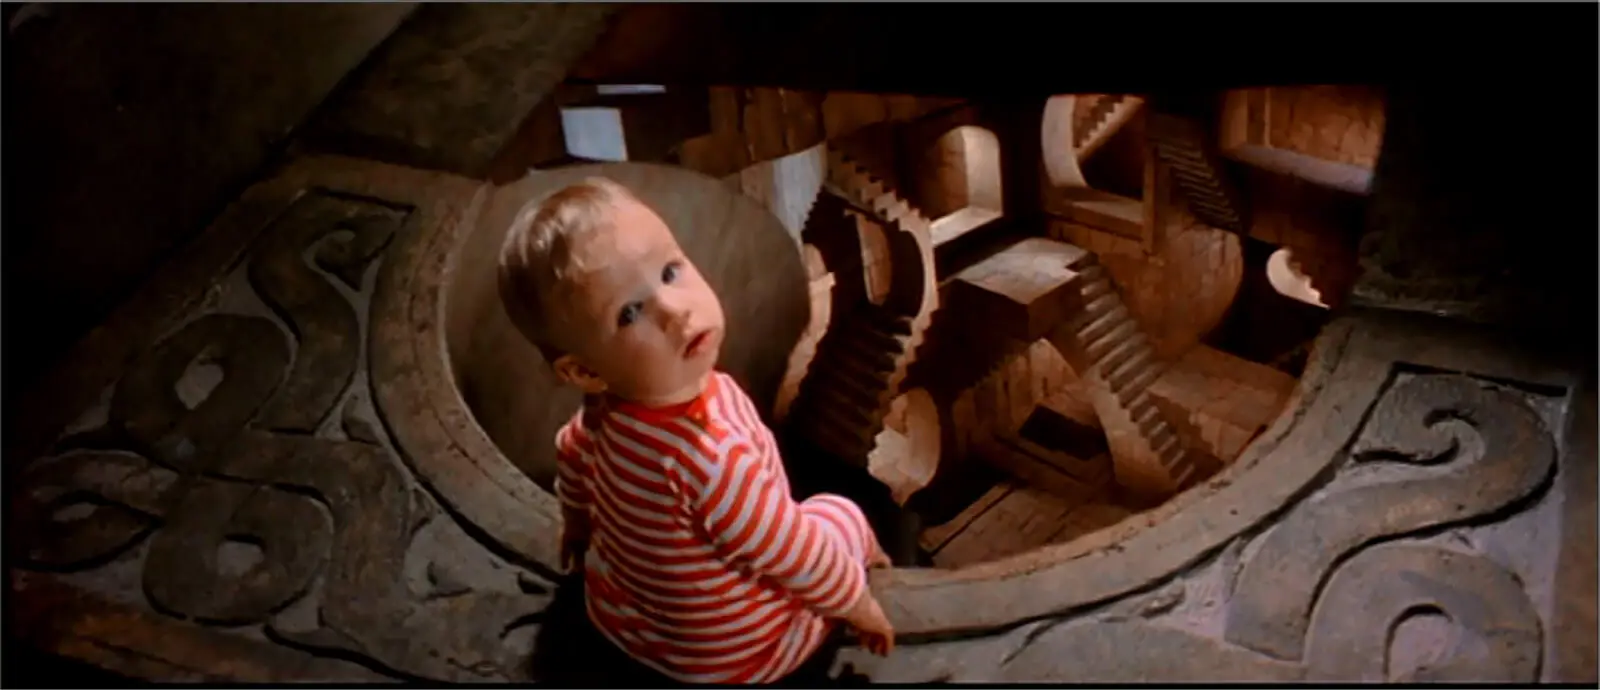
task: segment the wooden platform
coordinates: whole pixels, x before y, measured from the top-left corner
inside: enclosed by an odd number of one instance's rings
[[[1119,506],[1097,502],[1080,503],[1014,479],[1008,479],[1001,482],[949,522],[924,530],[920,545],[931,554],[934,566],[948,568],[983,562],[1019,553],[1053,543],[1065,542],[1116,523],[1133,513]]]

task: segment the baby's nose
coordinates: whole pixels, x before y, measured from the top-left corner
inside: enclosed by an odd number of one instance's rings
[[[692,312],[692,307],[688,300],[667,297],[661,300],[661,311],[666,329],[673,332],[679,331],[686,327]]]

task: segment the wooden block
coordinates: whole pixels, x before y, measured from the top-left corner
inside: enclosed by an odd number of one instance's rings
[[[726,86],[714,86],[709,88],[709,114],[712,133],[738,133],[742,131],[743,111],[741,88]]]
[[[917,102],[917,109],[916,116],[921,117],[937,111],[955,107],[964,101],[960,98],[918,97]]]
[[[962,271],[951,287],[952,306],[983,320],[972,327],[995,329],[1016,340],[1032,342],[1046,335],[1061,321],[1080,308],[1078,290],[1073,284],[1078,272],[1068,267],[1082,260],[1086,252],[1077,246],[1043,238],[1028,238]]]
[[[692,138],[682,143],[679,152],[679,166],[717,178],[733,176],[733,186],[739,189],[740,182],[738,173],[749,165],[749,154],[744,139],[736,135],[713,134]]]
[[[823,122],[826,138],[832,139],[848,135],[865,126],[881,122],[889,118],[885,102],[876,95],[852,92],[829,92],[824,98],[822,104]]]
[[[779,90],[775,88],[755,88],[747,91],[750,97],[743,107],[743,128],[754,160],[759,162],[781,157],[789,152],[785,145],[785,126],[783,108],[783,99]]]
[[[970,453],[972,448],[972,436],[973,430],[977,425],[977,416],[974,398],[970,390],[957,397],[956,401],[952,406],[952,421],[957,431],[955,439],[954,457],[964,457]]]
[[[791,152],[801,151],[824,141],[826,135],[823,127],[821,111],[821,96],[815,92],[795,90],[780,90],[786,127],[785,141],[787,150]]]
[[[882,95],[889,120],[899,121],[912,120],[920,114],[920,107],[919,98],[913,95],[898,94]]]

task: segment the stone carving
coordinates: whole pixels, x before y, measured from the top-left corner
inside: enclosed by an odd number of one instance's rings
[[[12,537],[19,553],[30,566],[40,569],[76,570],[109,560],[143,539],[157,526],[163,498],[177,478],[175,473],[155,465],[138,455],[121,451],[82,450],[43,460],[26,468],[17,481],[27,489],[17,493],[12,508],[14,521],[33,528],[13,531]],[[75,512],[91,514],[95,519],[74,519]]]
[[[1060,624],[1034,637],[1030,644],[1001,664],[1000,675],[1007,682],[1050,680],[1080,682],[1169,682],[1180,679],[1190,682],[1286,682],[1301,679],[1301,669],[1293,664],[1274,660],[1208,637],[1177,629],[1130,621]],[[1061,664],[1061,652],[1073,649],[1071,665]],[[1134,663],[1128,650],[1141,650]]]
[[[1545,422],[1526,395],[1458,374],[1412,374],[1413,367],[1391,365],[1394,384],[1377,391],[1366,422],[1349,437],[1348,462],[1327,475],[1274,526],[1257,536],[1241,535],[1212,557],[1159,586],[1035,626],[1022,639],[1014,632],[957,643],[908,641],[899,658],[877,663],[849,650],[841,658],[878,681],[979,680],[1097,682],[1225,681],[1416,682],[1496,681],[1524,684],[1541,680],[1545,629],[1524,577],[1465,537],[1437,538],[1439,531],[1501,522],[1533,505],[1551,484],[1557,448]],[[1402,668],[1397,630],[1418,613],[1440,613],[1461,629],[1433,660]],[[994,645],[1014,637],[1008,653],[1000,654]]]
[[[527,680],[531,634],[549,622],[549,563],[554,561],[555,501],[498,452],[460,400],[442,344],[457,336],[444,303],[484,199],[475,182],[353,161],[313,159],[249,192],[227,213],[240,241],[211,272],[189,271],[198,287],[155,319],[118,317],[143,326],[104,357],[124,369],[75,386],[47,438],[75,417],[70,434],[16,475],[10,535],[26,572],[11,576],[26,611],[23,635],[42,648],[145,677],[283,682],[389,678],[446,681]],[[1557,485],[1551,429],[1584,415],[1558,412],[1553,391],[1573,385],[1564,365],[1513,356],[1481,339],[1356,309],[1325,329],[1289,409],[1231,467],[1162,507],[1074,542],[956,570],[908,568],[874,575],[882,602],[906,637],[892,658],[873,661],[848,648],[840,657],[878,681],[1093,680],[1565,680],[1592,673],[1592,664],[1563,672],[1544,659],[1580,637],[1540,619],[1551,614],[1548,547],[1506,548],[1507,536],[1528,525],[1544,531],[1572,504],[1593,505],[1592,463],[1586,486],[1566,460],[1588,458],[1568,440]],[[1442,613],[1467,633],[1442,658],[1415,665],[1397,659],[1418,611]],[[1525,395],[1489,381],[1529,381],[1545,393]],[[1414,374],[1422,366],[1483,376]],[[1557,584],[1558,605],[1579,607]],[[212,283],[223,286],[190,314]]]
[[[295,329],[300,343],[288,381],[259,417],[258,426],[271,430],[312,432],[345,391],[356,370],[361,332],[354,310],[331,283],[312,270],[301,254],[314,248],[316,263],[341,279],[348,287],[358,290],[365,267],[388,242],[405,217],[405,212],[373,201],[356,201],[318,192],[302,198],[279,223],[283,230],[269,234],[253,259],[249,273],[252,284]],[[318,244],[325,235],[330,241]]]
[[[363,343],[362,319],[345,293],[360,297],[376,257],[408,221],[410,208],[313,189],[299,194],[265,233],[247,268],[249,284],[296,336],[291,340],[271,319],[213,312],[194,319],[138,357],[113,389],[106,428],[66,439],[67,451],[28,468],[15,517],[40,527],[23,547],[29,564],[40,569],[81,570],[109,562],[149,536],[141,583],[155,610],[199,622],[234,626],[264,624],[269,638],[292,646],[351,658],[395,676],[455,681],[520,679],[526,651],[503,646],[505,634],[536,619],[548,602],[548,586],[525,575],[508,586],[481,587],[456,573],[467,556],[454,552],[446,561],[415,553],[419,529],[443,517],[392,456],[378,430],[365,419],[371,407],[358,375]],[[420,592],[407,575],[421,557],[427,582]]]
[[[1238,596],[1231,602],[1226,637],[1229,641],[1283,659],[1300,658],[1308,618],[1319,587],[1334,564],[1355,549],[1377,540],[1456,523],[1492,512],[1530,494],[1548,479],[1554,464],[1555,445],[1538,416],[1521,398],[1465,377],[1436,375],[1413,378],[1390,389],[1380,400],[1351,451],[1357,462],[1397,461],[1417,464],[1462,463],[1462,472],[1382,483],[1331,493],[1300,505],[1266,536],[1256,556],[1246,564],[1237,584]],[[1466,423],[1482,440],[1483,450],[1474,458],[1464,458],[1463,441],[1442,424],[1448,419]]]
[[[1532,683],[1538,680],[1542,635],[1539,617],[1518,581],[1501,566],[1487,558],[1432,547],[1385,543],[1357,554],[1332,575],[1311,621],[1306,662],[1310,680],[1327,681],[1391,682],[1385,668],[1392,636],[1379,631],[1392,630],[1412,611],[1427,609],[1442,611],[1484,642],[1481,654],[1460,654],[1458,649],[1440,666],[1422,668],[1407,677],[1394,678],[1392,682],[1479,682]]]

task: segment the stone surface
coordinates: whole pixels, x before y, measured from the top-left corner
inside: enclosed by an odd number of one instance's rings
[[[309,680],[388,677],[453,681],[527,679],[527,650],[504,645],[508,633],[536,624],[550,588],[539,576],[511,566],[461,531],[432,527],[450,520],[404,466],[376,418],[367,372],[367,310],[377,288],[383,249],[394,237],[432,231],[451,220],[476,187],[468,181],[337,159],[311,157],[256,188],[218,222],[225,226],[249,220],[263,229],[246,261],[212,284],[200,305],[180,298],[115,382],[101,418],[57,440],[49,456],[24,473],[23,499],[13,517],[46,528],[28,550],[32,568],[51,571],[14,588],[65,588],[125,605],[40,611],[57,637],[30,641],[118,669],[158,678]],[[141,660],[112,659],[88,651],[110,645],[139,650]],[[218,657],[200,662],[186,645],[209,646]],[[192,369],[220,369],[209,386]],[[407,574],[418,567],[428,574],[420,586]],[[143,640],[128,639],[141,626],[151,631]]]
[[[586,52],[605,29],[613,8],[604,4],[451,4],[425,5],[385,43],[309,125],[308,143],[320,150],[363,155],[402,164],[478,177],[488,174],[491,164],[530,114],[566,75],[569,66]]]
[[[31,334],[8,347],[8,398],[36,378],[147,281],[277,156],[297,126],[416,6],[412,3],[312,4],[61,5],[8,3],[5,45],[7,168],[27,172],[6,177],[6,271],[9,291],[32,299],[7,299],[7,326]]]
[[[35,647],[154,680],[339,681],[355,680],[516,681],[542,677],[528,659],[551,604],[558,521],[554,500],[490,441],[458,392],[446,341],[454,333],[451,284],[490,191],[467,179],[339,158],[313,157],[252,189],[216,221],[217,244],[190,261],[228,260],[207,270],[189,265],[109,323],[74,384],[39,402],[49,441],[27,458],[9,517],[29,535],[11,579],[21,638]],[[999,681],[1585,680],[1593,676],[1593,543],[1593,465],[1593,397],[1576,365],[1475,326],[1355,309],[1326,329],[1286,410],[1229,468],[1160,508],[1075,540],[951,571],[911,568],[873,575],[880,600],[903,637],[887,660],[841,652],[839,675],[885,682]],[[1418,611],[1442,614],[1452,625],[1430,628]],[[804,304],[804,274],[796,254],[797,299]]]

